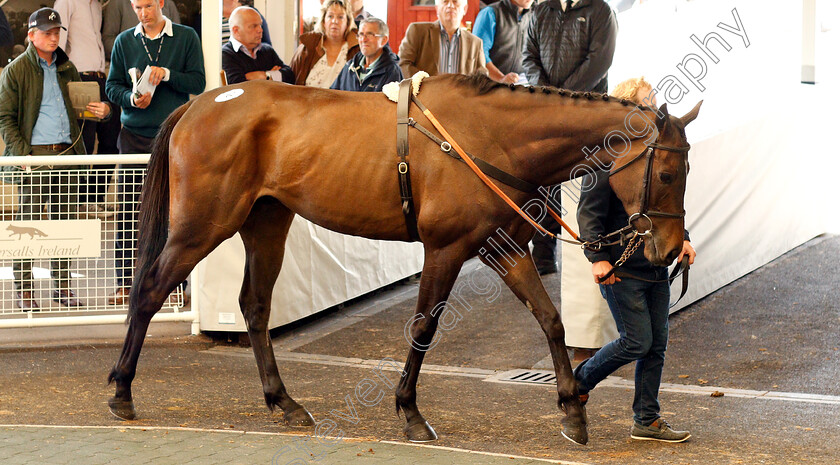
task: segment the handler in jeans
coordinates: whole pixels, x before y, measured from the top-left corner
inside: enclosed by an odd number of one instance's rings
[[[32,13],[27,23],[30,44],[26,52],[14,60],[4,71],[0,80],[0,132],[6,145],[4,156],[75,154],[85,154],[85,149],[69,97],[67,82],[81,80],[78,71],[59,47],[61,20],[57,11],[50,8],[43,8]],[[20,176],[20,220],[40,220],[42,208],[49,203],[51,219],[72,219],[77,203],[78,175],[57,175],[47,166],[29,166],[25,168],[33,174]],[[54,258],[51,262],[52,274],[56,287],[53,293],[54,301],[73,307],[84,305],[70,288],[69,258]],[[14,265],[15,284],[17,289],[17,306],[27,311],[38,311],[39,307],[32,294],[32,260],[15,260]],[[110,115],[110,107],[102,101],[88,104],[88,109],[98,117],[105,118]],[[65,171],[74,167],[62,167]]]
[[[661,416],[658,397],[668,337],[668,324],[670,291],[667,268],[653,265],[645,258],[641,247],[623,264],[622,269],[635,276],[660,282],[648,282],[626,277],[621,280],[613,274],[601,284],[599,279],[607,275],[625,248],[620,245],[613,245],[597,251],[585,250],[586,257],[592,264],[592,274],[610,308],[619,332],[619,338],[607,344],[578,366],[574,372],[582,404],[587,401],[589,391],[613,372],[630,362],[636,361],[634,398],[633,402],[634,424],[631,430],[631,438],[639,440],[655,440],[669,442],[682,442],[690,437],[689,431],[674,431]],[[608,172],[598,171],[593,178],[581,180],[582,185],[593,185],[592,189],[582,191],[577,215],[581,239],[590,241],[628,224],[628,216],[622,204],[610,187]],[[677,261],[687,254],[692,264],[696,255],[686,232],[683,248]]]

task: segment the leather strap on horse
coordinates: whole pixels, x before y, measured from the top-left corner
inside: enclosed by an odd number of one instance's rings
[[[556,235],[548,231],[536,222],[529,216],[494,183],[477,165],[473,158],[466,154],[460,146],[429,110],[416,97],[412,96],[411,99],[441,134],[449,145],[481,180],[506,203],[537,230],[550,237],[563,240]],[[555,220],[577,240],[577,236],[560,217],[560,216],[547,205],[545,206]],[[402,100],[402,92],[399,99]]]
[[[468,157],[485,173],[490,177],[518,190],[527,193],[534,193],[538,192],[540,186],[516,177],[500,169],[480,158],[476,157],[469,152],[465,152]],[[453,153],[451,144],[441,139],[411,118],[409,124],[438,145],[443,153],[460,162],[465,163],[457,153]]]
[[[540,186],[531,183],[516,177],[475,156],[468,152],[464,152],[468,158],[472,160],[479,169],[481,171],[491,177],[509,186],[526,193],[534,193],[538,191]],[[418,130],[441,147],[441,151],[453,158],[461,162],[466,163],[458,154],[452,154],[452,147],[450,143],[442,140],[411,118],[409,118],[410,122],[409,125]],[[561,218],[557,213],[546,204],[548,212],[573,238],[576,244],[580,244],[581,242],[578,236]],[[564,241],[566,239],[557,238]]]
[[[411,98],[411,80],[407,79],[400,83],[399,97],[397,104],[397,150],[400,161],[398,164],[398,174],[401,198],[402,202],[401,208],[406,220],[406,224],[409,236],[412,240],[419,241],[420,239],[417,223],[417,219],[413,202],[409,168],[407,157],[409,150],[408,129],[410,122],[408,115]]]

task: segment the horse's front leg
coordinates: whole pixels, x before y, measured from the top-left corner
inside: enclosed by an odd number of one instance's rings
[[[396,403],[397,415],[402,409],[406,418],[404,432],[408,440],[414,442],[425,442],[437,439],[436,433],[418,410],[416,402],[416,385],[423,360],[426,352],[434,348],[434,337],[439,318],[443,312],[442,308],[451,290],[463,263],[465,254],[448,249],[430,250],[427,245],[420,284],[416,313],[406,324],[405,334],[411,347],[405,364],[404,375],[400,380],[396,390]]]
[[[563,427],[562,435],[576,444],[586,444],[588,440],[586,413],[578,395],[577,383],[573,375],[564,340],[565,333],[559,313],[551,301],[541,281],[526,243],[523,247],[513,248],[507,243],[504,251],[494,250],[494,255],[481,256],[482,261],[495,270],[514,293],[528,308],[538,321],[546,336],[557,380],[558,406],[567,415],[560,421]],[[487,262],[489,257],[493,262]]]

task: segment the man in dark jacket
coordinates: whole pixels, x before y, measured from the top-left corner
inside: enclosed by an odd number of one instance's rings
[[[274,80],[294,84],[295,78],[294,74],[290,67],[283,63],[271,45],[262,42],[262,20],[256,9],[245,6],[234,9],[230,16],[231,38],[222,48],[222,65],[228,84],[234,84],[251,80]]]
[[[633,401],[634,423],[631,429],[631,438],[639,440],[655,440],[667,442],[682,442],[690,437],[689,431],[676,431],[661,417],[658,397],[667,344],[670,288],[667,279],[667,268],[653,265],[645,257],[641,246],[622,264],[622,269],[634,276],[620,279],[613,274],[606,278],[626,247],[614,245],[595,251],[585,250],[586,257],[592,264],[592,274],[609,306],[619,332],[619,338],[606,345],[578,366],[574,372],[582,402],[587,402],[589,391],[620,367],[635,361],[635,393]],[[577,214],[581,240],[592,240],[627,225],[629,219],[623,205],[609,186],[609,171],[599,171],[593,176],[589,175],[580,182],[593,188],[582,191]],[[696,255],[686,231],[683,247],[677,262],[686,254],[692,264]]]
[[[524,72],[531,85],[550,86],[577,91],[591,91],[604,93],[608,92],[607,73],[613,59],[617,33],[617,24],[614,12],[603,0],[549,0],[533,7],[527,31],[523,57]],[[541,275],[556,272],[556,240],[539,232],[533,239],[533,259]],[[553,233],[561,232],[560,226],[547,214],[540,224]]]
[[[383,86],[388,83],[403,80],[403,75],[399,66],[399,59],[391,50],[387,44],[389,31],[386,23],[379,19],[371,17],[362,21],[358,35],[360,52],[356,54],[352,60],[348,61],[332,85],[331,89],[351,91],[377,92],[382,90]]]
[[[526,43],[523,52],[523,66],[530,85],[551,86],[577,91],[607,92],[607,72],[613,60],[618,27],[614,12],[603,0],[549,0],[534,7],[526,35]]]
[[[58,45],[60,36],[61,20],[58,12],[50,8],[43,8],[33,12],[28,21],[29,48],[5,69],[0,80],[0,133],[6,145],[4,156],[84,154],[85,149],[68,91],[68,82],[81,80],[78,71]],[[43,206],[50,204],[50,219],[70,219],[77,203],[78,176],[66,168],[56,173],[46,166],[29,166],[24,169],[31,174],[19,177],[20,213],[18,220],[40,220]],[[17,306],[28,311],[39,311],[39,306],[32,296],[32,260],[14,260],[15,285],[17,289]],[[64,305],[75,307],[83,305],[70,288],[69,258],[52,258],[51,265],[56,287],[53,293],[54,300]],[[97,117],[104,118],[110,114],[110,107],[102,102],[90,103],[87,109]]]

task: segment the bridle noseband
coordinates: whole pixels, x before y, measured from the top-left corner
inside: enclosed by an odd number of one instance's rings
[[[635,157],[625,164],[610,171],[609,176],[612,176],[626,168],[644,156],[646,160],[642,189],[642,198],[640,208],[638,212],[632,214],[629,219],[628,225],[637,219],[642,218],[647,219],[650,227],[643,233],[636,233],[639,235],[649,235],[654,227],[650,216],[667,218],[680,219],[685,217],[685,209],[677,213],[651,210],[649,206],[652,174],[654,149],[658,149],[670,152],[681,153],[688,153],[691,147],[688,145],[680,147],[671,146],[653,142],[647,146],[646,150]]]
[[[682,219],[685,215],[685,210],[678,213],[657,211],[649,208],[654,148],[670,152],[681,153],[689,153],[690,145],[679,147],[671,146],[654,142],[649,144],[645,150],[623,165],[610,171],[609,176],[616,174],[643,157],[645,158],[646,162],[642,188],[642,199],[639,211],[630,215],[627,226],[604,235],[599,236],[596,240],[583,242],[582,247],[587,249],[596,251],[606,246],[627,244],[628,251],[631,247],[633,251],[639,246],[637,242],[634,248],[632,243],[640,237],[652,235],[653,227],[651,216],[675,219]],[[633,226],[633,222],[642,218],[647,220],[648,228],[641,233]],[[654,128],[657,138],[658,130]],[[618,239],[610,240],[617,235]]]

